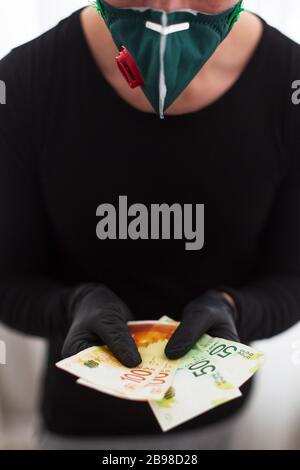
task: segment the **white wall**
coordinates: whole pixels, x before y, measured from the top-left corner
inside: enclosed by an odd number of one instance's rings
[[[296,346],[300,339],[300,324],[295,328],[269,341],[258,343],[257,347],[267,352],[268,356],[267,364],[259,374],[255,393],[241,421],[234,440],[234,448],[300,448],[300,351],[300,345]],[[25,338],[0,326],[0,339],[5,339],[8,346],[8,366],[0,366],[0,447],[26,447],[30,445],[30,437],[32,433],[44,354],[44,343],[40,340]],[[13,47],[38,35],[57,23],[61,18],[89,2],[83,0],[0,0],[0,58]],[[248,8],[261,14],[264,18],[287,34],[300,42],[300,0],[246,0],[245,4]]]
[[[79,8],[90,3],[89,0],[0,0],[0,58],[14,46],[29,40],[53,26],[62,18]],[[300,29],[299,25],[300,11],[300,0],[244,0],[246,8],[256,12],[265,18],[266,20],[280,29],[291,37],[300,42]]]
[[[0,0],[0,57],[9,51],[12,47],[20,44],[37,36],[56,24],[60,19],[68,15],[73,11],[85,5],[89,4],[89,0]]]

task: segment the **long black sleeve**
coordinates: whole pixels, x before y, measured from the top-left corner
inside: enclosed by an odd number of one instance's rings
[[[29,83],[25,80],[29,65],[14,53],[0,62],[0,77],[7,85],[7,104],[0,106],[0,245],[0,320],[9,326],[28,334],[50,338],[64,335],[68,326],[66,312],[69,288],[51,278],[55,250],[45,212],[42,195],[37,180],[33,165],[35,154],[35,137],[32,125],[32,106],[30,102]],[[18,67],[13,66],[18,62]]]
[[[279,186],[264,229],[260,238],[260,252],[258,264],[252,279],[239,289],[225,288],[228,293],[232,295],[236,303],[239,317],[238,326],[241,337],[246,341],[250,341],[268,338],[281,333],[296,323],[300,321],[300,131],[300,105],[295,105],[292,100],[292,87],[293,77],[300,76],[300,60],[299,47],[295,44],[289,52],[290,58],[290,82],[287,82],[286,87],[277,90],[278,94],[283,94],[286,111],[281,114],[285,126],[284,139],[282,153],[286,162],[282,171],[283,175]]]
[[[292,326],[300,320],[300,228],[300,187],[299,183],[300,173],[295,167],[286,179],[280,191],[269,221],[266,235],[262,244],[262,258],[259,271],[255,274],[255,279],[239,289],[229,288],[224,288],[235,300],[238,313],[238,328],[241,338],[245,341],[250,341],[267,338],[280,333]]]

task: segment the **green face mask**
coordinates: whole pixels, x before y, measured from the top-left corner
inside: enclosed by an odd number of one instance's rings
[[[184,9],[167,12],[146,7],[134,8],[117,8],[110,5],[104,0],[96,0],[97,9],[102,15],[120,52],[117,62],[126,79],[131,87],[142,86],[143,92],[162,119],[164,112],[184,90],[226,37],[241,13],[243,0],[238,1],[236,6],[219,14],[208,14],[188,9]]]

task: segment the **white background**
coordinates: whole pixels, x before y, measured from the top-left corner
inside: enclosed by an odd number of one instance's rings
[[[89,3],[89,0],[0,0],[0,57],[12,48],[12,47],[32,38],[45,31],[56,24],[62,17],[66,16],[73,11]],[[300,29],[299,25],[300,13],[300,0],[245,0],[245,6],[249,9],[258,13],[262,16],[270,23],[276,26],[291,37],[300,42]]]
[[[298,325],[291,330],[271,340],[258,343],[257,347],[267,352],[268,358],[266,366],[258,375],[255,393],[236,430],[234,441],[234,448],[255,449],[300,448],[300,326]],[[43,341],[23,337],[0,326],[0,339],[6,340],[8,366],[0,366],[0,448],[29,447],[34,425],[45,346]],[[0,57],[7,53],[11,48],[33,38],[56,24],[59,20],[89,2],[81,0],[0,0]],[[300,43],[300,0],[246,0],[245,5]]]

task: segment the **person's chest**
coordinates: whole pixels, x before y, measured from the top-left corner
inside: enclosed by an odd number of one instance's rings
[[[205,273],[207,281],[246,275],[254,262],[261,234],[265,229],[280,178],[279,163],[282,157],[272,125],[261,126],[253,107],[242,113],[238,103],[232,102],[231,109],[218,106],[184,117],[167,117],[163,122],[159,117],[134,111],[113,99],[109,101],[80,102],[79,107],[61,106],[62,111],[51,125],[50,137],[46,143],[40,171],[42,188],[46,206],[57,242],[65,256],[93,277],[98,272],[123,273],[134,272],[136,277],[155,272],[165,273],[177,277],[180,270],[191,281],[198,274]],[[196,205],[204,204],[203,236],[205,245],[199,250],[186,251],[185,208],[189,206],[193,212],[191,223],[196,230]],[[174,217],[162,219],[158,238],[152,238],[152,206],[163,204],[169,207],[176,203],[182,210],[182,239],[174,239]],[[115,211],[116,226],[106,227],[108,235],[106,240],[100,239],[96,230],[101,219],[99,208],[108,203]],[[130,211],[134,205],[145,206],[147,220],[139,230],[144,235],[137,239],[130,236],[130,224],[135,218]],[[168,238],[163,236],[163,223],[171,224]],[[120,207],[120,197],[126,197],[127,206]],[[121,218],[126,225],[120,233]]]

